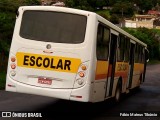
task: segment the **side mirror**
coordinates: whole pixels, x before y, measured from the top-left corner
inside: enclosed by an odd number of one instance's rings
[[[17,19],[19,15],[19,9],[17,9],[15,10],[16,16]]]
[[[145,58],[146,62],[149,62],[149,53],[148,49],[145,49]]]

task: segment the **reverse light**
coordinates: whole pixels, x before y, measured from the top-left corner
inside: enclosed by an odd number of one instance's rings
[[[78,79],[77,81],[79,85],[82,85],[84,82],[84,80],[82,79]]]
[[[10,74],[13,78],[16,74],[16,70],[15,72],[14,70],[10,72]]]
[[[16,58],[15,57],[11,57],[11,62],[15,62],[16,60]]]
[[[16,64],[12,63],[11,66],[12,69],[15,69],[16,68]]]

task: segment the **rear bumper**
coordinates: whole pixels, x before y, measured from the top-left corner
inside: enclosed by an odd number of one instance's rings
[[[6,86],[6,91],[17,92],[21,93],[32,94],[51,97],[62,99],[77,101],[85,102],[89,102],[90,100],[89,101],[90,95],[90,89],[89,91],[90,86],[87,84],[80,88],[74,89],[58,89],[44,88],[33,86],[21,83],[16,81],[12,79],[8,76],[7,75]],[[82,96],[82,98],[77,98],[72,96]]]
[[[6,87],[6,91],[18,92],[23,93],[32,94],[46,96],[58,98],[63,99],[68,99],[70,98],[71,90],[72,89],[57,89],[43,88],[29,85],[18,82],[12,79],[8,76],[7,75]]]

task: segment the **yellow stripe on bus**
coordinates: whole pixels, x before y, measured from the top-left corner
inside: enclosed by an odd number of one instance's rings
[[[103,79],[107,78],[108,68],[108,61],[102,61],[98,60],[97,63],[96,71],[95,80]]]
[[[17,65],[20,67],[31,68],[47,70],[57,71],[61,72],[65,72],[76,73],[78,70],[79,65],[81,64],[81,60],[77,58],[72,58],[56,56],[50,56],[38,54],[25,53],[21,52],[17,52],[16,56],[17,58]]]
[[[96,73],[95,80],[97,80],[106,79],[108,75],[109,78],[111,76],[112,66],[110,65],[111,66],[107,65],[110,63],[107,61],[102,61],[98,60],[97,62]],[[126,78],[128,77],[129,67],[129,63],[120,62],[116,62],[115,75],[115,77],[123,76],[121,77]]]
[[[135,63],[134,66],[134,71],[143,71],[144,69],[144,64],[142,63]]]

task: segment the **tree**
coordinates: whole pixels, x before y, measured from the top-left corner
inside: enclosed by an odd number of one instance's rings
[[[160,30],[151,29],[143,28],[132,29],[130,28],[124,28],[124,30],[128,32],[143,42],[147,44],[149,51],[150,60],[151,59],[159,59],[160,61]]]
[[[107,5],[107,1],[105,0],[96,0],[96,7],[100,9],[102,9],[104,8],[102,7]]]
[[[40,5],[40,3],[41,5],[40,0],[25,0],[24,3],[26,5]]]
[[[102,9],[104,5],[105,6],[107,3],[107,1],[105,0],[65,0],[66,7],[67,6],[73,8],[81,9],[86,10],[93,11],[97,9],[98,8]]]
[[[134,4],[135,3],[138,7],[139,6],[141,10],[142,13],[142,11],[147,12],[149,11],[147,10],[150,10],[156,5],[159,0],[144,0],[146,1],[142,0],[132,0]]]
[[[110,17],[110,21],[114,24],[118,24],[119,22],[119,18],[116,14],[112,14],[111,19]]]
[[[66,0],[65,3],[65,5],[69,7],[78,9],[87,10],[93,11],[93,9],[89,4],[87,0],[82,0],[84,1],[78,0]]]
[[[40,0],[0,0],[0,67],[1,69],[3,65],[4,67],[4,61],[1,60],[7,60],[8,55],[9,51],[9,49],[12,37],[14,27],[16,16],[16,11],[17,11],[19,6],[30,5],[36,5],[40,4]],[[7,63],[6,61],[5,63]]]
[[[111,13],[116,14],[122,17],[124,16],[129,17],[133,16],[134,12],[133,4],[128,2],[118,2],[113,5],[113,10],[112,8]]]

